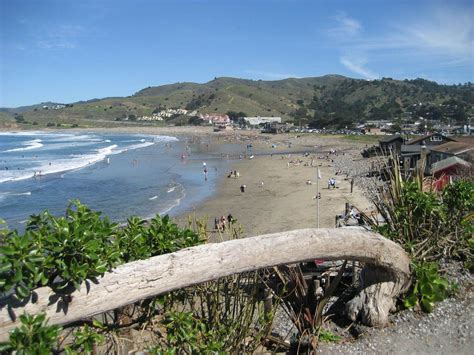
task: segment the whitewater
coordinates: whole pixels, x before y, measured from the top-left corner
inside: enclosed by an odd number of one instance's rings
[[[181,156],[186,150],[185,138],[142,134],[111,134],[91,132],[0,132],[0,218],[6,220],[10,228],[22,229],[29,216],[47,209],[55,215],[63,215],[69,201],[77,199],[94,209],[102,211],[113,220],[120,222],[124,221],[131,215],[138,215],[146,219],[162,213],[178,214],[213,194],[216,178],[210,174],[208,181],[204,181],[202,171],[202,161],[208,161],[213,165],[212,158],[205,156],[197,146],[194,153],[186,161],[182,161]],[[224,162],[214,161],[214,167],[220,169]]]

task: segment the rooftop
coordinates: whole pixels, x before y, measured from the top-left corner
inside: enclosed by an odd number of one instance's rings
[[[431,173],[434,174],[441,172],[449,168],[456,166],[471,167],[471,164],[460,158],[454,156],[449,158],[448,158],[435,163],[431,165]]]
[[[474,144],[472,144],[461,142],[454,141],[452,142],[448,142],[432,148],[430,149],[433,151],[451,154],[456,155],[460,154],[474,150]]]
[[[402,139],[403,140],[402,136],[399,134],[394,135],[385,136],[382,138],[378,140],[381,142],[388,143],[398,139]]]

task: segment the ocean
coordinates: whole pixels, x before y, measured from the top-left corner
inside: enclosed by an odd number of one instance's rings
[[[8,228],[23,230],[28,217],[47,209],[55,215],[63,215],[70,200],[78,199],[91,208],[102,212],[117,222],[124,222],[133,214],[149,219],[157,214],[176,215],[193,208],[213,193],[220,174],[227,168],[227,162],[218,154],[209,154],[203,144],[193,143],[185,137],[180,138],[156,135],[59,132],[0,132],[0,218],[7,222]],[[205,161],[208,173],[205,180],[203,165]]]

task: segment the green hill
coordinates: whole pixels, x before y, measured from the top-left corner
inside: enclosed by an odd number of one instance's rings
[[[314,126],[343,126],[369,119],[414,119],[420,116],[433,119],[452,120],[456,123],[464,123],[472,113],[474,103],[474,88],[471,84],[447,86],[421,79],[400,81],[387,78],[371,81],[347,78],[339,75],[327,75],[322,77],[296,78],[273,81],[251,80],[223,77],[201,84],[184,82],[142,89],[130,97],[117,97],[78,102],[59,109],[43,109],[41,105],[32,106],[28,109],[13,109],[3,110],[0,115],[0,124],[15,123],[25,126],[97,126],[138,125],[147,123],[132,121],[137,117],[168,108],[184,108],[202,113],[210,113],[223,114],[229,111],[243,112],[249,116],[280,116],[285,120],[302,120]],[[189,117],[177,117],[166,123],[186,123]]]

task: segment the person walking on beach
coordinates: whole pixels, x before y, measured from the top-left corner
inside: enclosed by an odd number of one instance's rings
[[[242,194],[243,193],[245,192],[246,185],[244,184],[240,186],[240,190]]]

